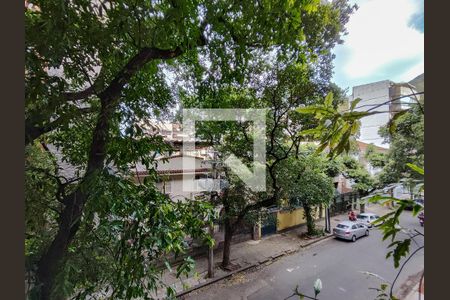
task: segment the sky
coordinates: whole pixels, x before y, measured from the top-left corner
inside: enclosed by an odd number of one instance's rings
[[[351,15],[350,19],[346,26],[348,35],[343,38],[344,43],[335,47],[334,52],[336,56],[333,81],[342,88],[349,88],[349,94],[353,86],[389,79],[396,82],[409,81],[424,72],[424,26],[423,22],[424,0],[354,0],[349,2],[358,4],[359,9]]]

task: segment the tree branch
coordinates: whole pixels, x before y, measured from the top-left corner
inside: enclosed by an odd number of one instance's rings
[[[418,248],[403,262],[403,263],[393,282],[390,289],[390,295],[391,299],[393,295],[393,290],[394,286],[402,271],[404,267],[413,256],[420,250],[424,248],[424,246],[422,246]]]
[[[62,115],[47,124],[41,126],[31,120],[31,118],[25,118],[25,144],[27,145],[29,144],[42,135],[48,132],[50,132],[56,129],[66,121],[67,121],[68,115]],[[86,113],[93,112],[92,108],[88,107],[86,108],[79,108],[75,115],[71,116],[75,118],[80,117]]]

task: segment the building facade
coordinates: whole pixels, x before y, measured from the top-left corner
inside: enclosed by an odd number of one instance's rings
[[[360,134],[358,140],[368,144],[373,144],[377,146],[389,148],[389,144],[384,142],[384,140],[379,134],[380,127],[387,125],[394,115],[399,112],[410,107],[410,104],[414,102],[421,97],[413,94],[418,92],[416,88],[412,83],[398,83],[387,80],[356,86],[352,90],[352,94],[349,98],[350,104],[357,99],[361,99],[354,110],[359,111],[376,111],[379,113],[368,116],[361,119],[361,125]]]

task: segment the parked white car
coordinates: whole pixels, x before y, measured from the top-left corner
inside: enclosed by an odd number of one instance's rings
[[[364,223],[367,227],[372,228],[373,226],[373,222],[379,218],[379,216],[375,214],[371,213],[362,213],[357,215],[357,221],[360,222]]]

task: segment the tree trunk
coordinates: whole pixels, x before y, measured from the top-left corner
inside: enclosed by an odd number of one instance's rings
[[[312,210],[310,206],[311,205],[305,204],[303,206],[305,215],[307,222],[307,231],[308,235],[314,235],[315,233],[315,224],[314,219],[312,215]]]
[[[226,268],[229,266],[230,262],[230,256],[231,244],[233,233],[231,223],[228,218],[225,218],[224,223],[225,227],[224,244],[223,251],[222,268]]]
[[[40,299],[55,299],[58,295],[52,295],[55,284],[55,280],[61,268],[69,246],[78,230],[83,211],[84,206],[89,196],[89,182],[94,176],[104,168],[104,163],[106,156],[106,148],[108,132],[110,127],[110,120],[115,108],[109,101],[103,100],[101,109],[93,135],[85,176],[75,191],[68,195],[64,199],[64,208],[59,217],[58,222],[58,231],[48,249],[45,251],[37,265],[37,278],[40,289],[39,294]]]
[[[360,202],[360,213],[365,213],[365,203],[364,202]]]
[[[123,88],[138,71],[149,62],[156,59],[171,59],[179,56],[183,54],[183,50],[178,47],[175,49],[163,49],[144,47],[134,56],[130,59],[127,63],[116,75],[107,88],[97,95],[101,102],[101,108],[97,118],[97,123],[93,133],[93,137],[90,149],[85,176],[74,192],[65,197],[64,202],[65,207],[60,216],[58,222],[59,227],[57,234],[47,250],[42,256],[38,264],[37,275],[40,288],[40,299],[47,299],[51,298],[56,276],[67,253],[67,249],[74,237],[79,227],[84,206],[90,194],[88,184],[93,177],[103,170],[106,156],[106,150],[108,134],[112,117],[118,104]],[[33,124],[28,122],[27,126],[26,141],[28,143],[35,139],[45,132],[40,129],[33,128]],[[71,93],[66,95],[69,100],[79,99],[83,99],[94,93],[94,88],[90,88],[86,90],[78,93]],[[201,36],[196,46],[201,46],[206,44],[206,40]]]
[[[67,205],[61,214],[59,222],[59,229],[55,237],[50,246],[41,258],[38,264],[37,274],[38,284],[40,284],[40,299],[51,299],[58,298],[52,293],[55,283],[55,279],[60,270],[62,263],[67,252],[68,247],[79,227],[83,204],[85,201],[85,196],[78,190],[67,197]]]

